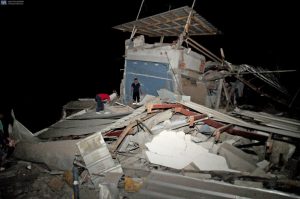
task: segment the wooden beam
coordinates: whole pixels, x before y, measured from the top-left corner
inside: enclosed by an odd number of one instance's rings
[[[121,144],[126,136],[132,132],[133,128],[134,127],[138,125],[138,121],[134,121],[132,122],[128,125],[127,126],[120,135],[117,140],[112,147],[110,151],[113,157],[115,157],[115,153],[120,144]],[[144,121],[152,117],[157,114],[149,114],[143,118],[140,119],[140,121]]]
[[[184,107],[180,104],[148,104],[147,109],[147,113],[151,113],[153,109],[166,109],[180,107]]]
[[[213,134],[215,137],[215,142],[218,142],[220,138],[221,132],[222,134],[225,130],[226,131],[234,125],[232,124],[228,124],[226,125],[225,125],[221,127],[216,129]]]

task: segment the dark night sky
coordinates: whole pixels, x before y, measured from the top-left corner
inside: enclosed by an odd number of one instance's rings
[[[53,1],[46,3],[34,2],[25,0],[25,7],[0,7],[0,44],[1,106],[13,107],[19,120],[25,124],[30,130],[35,131],[53,123],[60,115],[61,106],[70,100],[80,97],[92,97],[98,92],[110,92],[114,89],[119,89],[119,85],[122,74],[120,70],[123,66],[124,41],[130,35],[110,28],[116,25],[134,20],[137,14],[141,0],[113,1],[95,1],[59,2]],[[296,1],[262,1],[255,0],[239,1],[197,0],[195,10],[224,33],[218,36],[193,37],[212,51],[219,55],[219,48],[223,47],[227,60],[233,63],[240,64],[244,63],[263,66],[272,69],[298,69],[299,46],[298,15]],[[192,0],[146,0],[140,17],[148,16],[172,9],[187,5],[191,6]],[[293,93],[299,86],[299,73],[281,74],[281,81]]]

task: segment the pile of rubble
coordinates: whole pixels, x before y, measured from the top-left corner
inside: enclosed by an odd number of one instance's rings
[[[158,92],[161,97],[146,96],[140,106],[135,105],[134,109],[119,103],[115,105],[106,105],[107,114],[96,114],[91,110],[86,110],[67,117],[37,134],[32,134],[15,119],[13,137],[20,140],[14,153],[16,158],[37,163],[35,167],[42,165],[47,165],[47,177],[42,177],[39,171],[34,180],[40,179],[40,183],[51,189],[50,181],[54,181],[51,170],[64,170],[56,176],[54,184],[61,184],[60,192],[71,193],[75,183],[80,189],[79,193],[82,198],[86,196],[84,187],[88,188],[91,193],[99,198],[140,198],[146,196],[150,198],[234,198],[238,197],[253,198],[299,198],[299,163],[298,140],[300,136],[300,122],[292,119],[271,116],[265,113],[258,113],[236,109],[231,115],[223,113],[189,101],[189,97],[176,95],[170,92],[162,90]],[[77,167],[78,180],[70,173]],[[66,173],[69,173],[69,180],[66,180]],[[45,191],[51,195],[52,191]],[[60,193],[63,199],[64,194]]]

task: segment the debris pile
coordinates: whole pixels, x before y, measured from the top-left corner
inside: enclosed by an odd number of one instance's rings
[[[91,109],[67,117],[37,134],[33,134],[24,127],[15,119],[12,136],[19,140],[14,153],[16,158],[28,161],[31,166],[23,166],[32,172],[36,167],[43,168],[42,172],[51,175],[51,171],[56,174],[56,178],[43,180],[35,176],[41,176],[38,171],[31,181],[42,181],[54,192],[66,191],[65,184],[69,184],[68,192],[72,192],[73,178],[72,170],[77,167],[78,183],[79,187],[86,187],[95,195],[101,198],[115,198],[121,197],[137,198],[146,195],[156,198],[172,192],[166,192],[166,186],[174,193],[180,192],[186,197],[197,195],[213,198],[217,195],[231,194],[237,196],[255,198],[256,193],[264,197],[277,197],[281,196],[298,198],[299,183],[298,178],[299,153],[297,149],[299,136],[299,121],[278,117],[273,117],[264,113],[258,113],[236,109],[231,115],[220,112],[189,101],[187,97],[176,95],[169,91],[160,90],[158,95],[164,95],[163,100],[159,97],[146,97],[144,103],[134,109],[119,103],[105,105],[105,109],[108,114],[97,114]],[[190,190],[184,182],[194,189]],[[168,103],[174,98],[176,102]],[[12,172],[10,168],[5,172]],[[228,194],[227,189],[233,191]],[[165,179],[158,183],[160,178]],[[15,167],[21,165],[14,163]],[[204,189],[201,185],[209,188]]]
[[[21,162],[11,161],[12,166],[0,173],[1,185],[1,197],[28,198],[80,198],[95,198],[106,199],[131,198],[300,198],[299,148],[300,130],[300,121],[239,109],[225,113],[218,109],[223,105],[227,111],[238,103],[243,94],[244,85],[279,103],[291,106],[286,99],[290,97],[269,72],[247,65],[236,66],[218,57],[190,38],[186,31],[173,44],[161,43],[164,36],[178,36],[182,28],[177,25],[187,23],[184,29],[190,27],[190,35],[217,34],[218,30],[192,9],[186,6],[178,9],[114,27],[124,31],[133,31],[132,37],[126,42],[124,77],[121,84],[121,101],[113,100],[104,106],[104,112],[95,113],[95,99],[83,99],[71,102],[64,106],[64,114],[61,120],[47,128],[33,134],[14,118],[14,123],[11,137],[18,141],[14,154],[15,158],[27,161],[25,165]],[[143,97],[142,101],[130,107],[131,95],[131,79],[140,78],[145,93],[150,94]],[[152,36],[162,36],[160,43],[146,44],[143,35],[133,38],[135,32]],[[203,53],[199,54],[182,46],[183,42]],[[196,21],[194,25],[188,24],[192,17]],[[273,90],[282,94],[273,97]],[[206,62],[206,56],[211,60]]]

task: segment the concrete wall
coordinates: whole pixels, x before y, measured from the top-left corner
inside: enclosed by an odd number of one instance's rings
[[[129,103],[132,99],[130,91],[132,81],[134,77],[138,77],[142,86],[142,89],[145,94],[149,94],[157,96],[156,90],[163,88],[173,91],[180,94],[190,95],[193,101],[204,105],[207,93],[203,86],[192,85],[188,80],[182,81],[181,74],[176,74],[177,69],[186,69],[190,71],[200,72],[200,66],[205,63],[205,57],[184,47],[176,48],[176,45],[163,43],[147,44],[142,40],[134,47],[134,42],[126,46],[124,78],[122,91],[124,103]],[[164,69],[167,65],[168,70]]]

